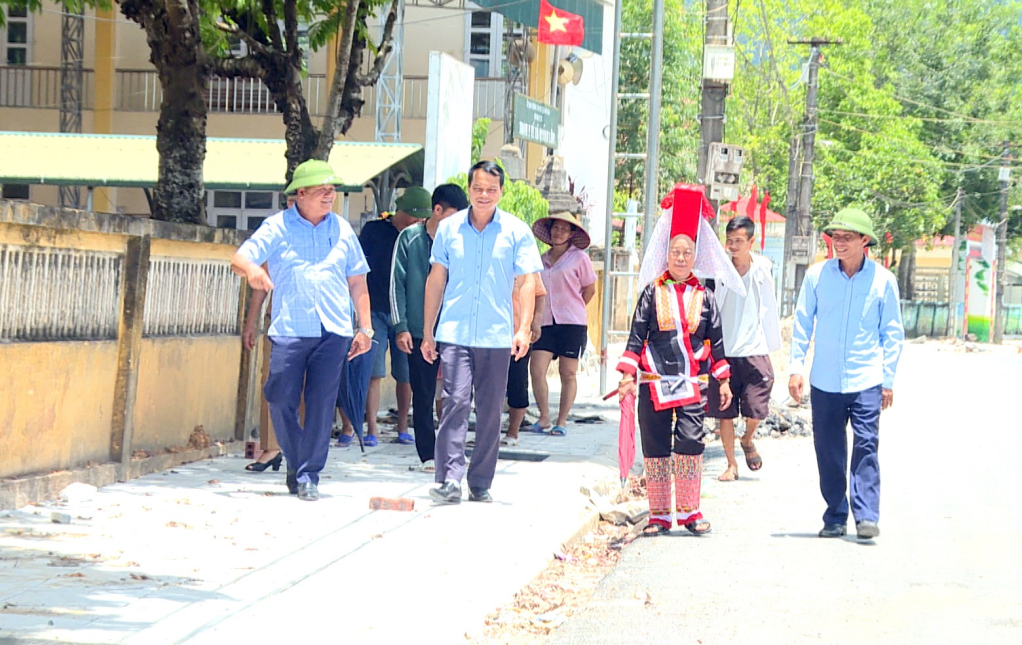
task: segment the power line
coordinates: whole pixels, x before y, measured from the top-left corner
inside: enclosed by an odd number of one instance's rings
[[[982,120],[950,110],[932,105],[927,103],[892,93],[891,96],[896,99],[955,116],[967,121],[982,121]],[[835,72],[829,68],[825,68],[829,74],[848,83],[855,83],[854,79],[851,79]]]
[[[890,136],[889,134],[871,131],[838,122],[820,118],[819,121],[837,127],[858,132],[864,134],[883,137],[895,141],[906,143],[917,143],[926,148],[936,152],[947,153],[951,153],[967,157],[972,156],[979,157],[985,159],[1000,159],[998,157],[976,152],[972,153],[933,145],[918,139],[912,140]]]
[[[923,117],[903,114],[897,115],[887,115],[840,111],[820,107],[820,111],[838,115],[878,119],[895,119],[914,120],[932,122],[973,123],[978,124],[1022,126],[1022,121],[997,120],[977,119],[945,118],[935,117]]]

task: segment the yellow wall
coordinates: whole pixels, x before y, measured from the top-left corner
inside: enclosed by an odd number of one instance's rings
[[[109,461],[111,421],[118,344],[114,341],[95,342],[41,342],[0,344],[0,436],[0,477],[31,473],[41,473],[78,466],[90,461],[101,463]]]
[[[551,104],[552,65],[556,47],[535,42],[537,53],[536,59],[529,65],[529,81],[528,92],[530,97],[543,103]],[[534,182],[537,171],[545,157],[546,147],[532,142],[526,144],[526,179]]]
[[[95,39],[93,68],[94,68],[93,124],[90,131],[96,133],[109,134],[114,132],[115,111],[117,98],[116,82],[117,34],[116,10],[112,7],[107,9],[97,9],[94,30],[87,31]],[[94,191],[92,206],[94,210],[102,212],[116,212],[117,188],[104,187]]]
[[[405,76],[419,76],[424,77],[428,75],[428,55],[430,51],[443,51],[458,60],[463,59],[466,18],[463,12],[423,7],[407,7],[406,12],[404,54],[403,63]]]
[[[232,440],[234,435],[241,347],[240,338],[235,336],[199,336],[183,338],[143,338],[139,361],[138,390],[135,407],[133,447],[153,451],[169,446],[185,446],[195,426],[201,425],[213,440]]]
[[[150,252],[152,257],[163,256],[169,256],[177,258],[186,258],[208,260],[217,260],[230,261],[236,250],[234,246],[223,244],[209,244],[162,239],[153,239]]]

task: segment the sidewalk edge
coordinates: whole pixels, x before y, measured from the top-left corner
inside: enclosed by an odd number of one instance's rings
[[[83,483],[101,487],[169,469],[175,466],[217,457],[221,457],[244,449],[244,442],[230,441],[204,449],[162,454],[142,459],[134,459],[128,464],[105,463],[86,466],[44,474],[27,476],[0,480],[0,510],[14,509],[56,498],[63,489],[73,483]]]

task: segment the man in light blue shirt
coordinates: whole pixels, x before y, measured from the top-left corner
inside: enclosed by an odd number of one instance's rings
[[[296,204],[266,219],[252,236],[242,244],[232,260],[232,270],[245,277],[253,290],[266,291],[277,288],[272,301],[271,325],[267,333],[271,341],[270,370],[264,391],[279,444],[287,462],[288,491],[306,501],[317,501],[319,474],[325,465],[343,361],[368,351],[371,345],[370,308],[365,274],[370,270],[351,226],[331,210],[340,180],[326,162],[310,159],[297,167],[286,193],[297,193]],[[353,334],[352,302],[364,328]],[[306,425],[299,424],[298,411],[304,392]],[[266,262],[269,273],[261,267]]]
[[[535,281],[543,267],[531,229],[522,221],[497,207],[504,186],[504,171],[491,161],[479,162],[469,170],[469,208],[450,216],[439,224],[432,249],[430,273],[426,283],[424,326],[421,353],[428,363],[441,359],[445,403],[435,446],[435,481],[442,485],[429,493],[437,502],[456,503],[461,501],[461,480],[465,473],[465,445],[474,394],[476,415],[475,446],[467,477],[471,501],[491,502],[490,491],[499,451],[501,410],[506,389],[510,357],[521,358],[528,352],[534,308]],[[518,329],[514,329],[512,294],[515,275],[530,275],[521,288],[522,311]]]
[[[791,342],[789,392],[796,401],[801,401],[804,386],[802,375],[806,353],[815,328],[815,355],[810,376],[814,438],[822,494],[827,505],[820,537],[840,537],[845,534],[849,508],[846,487],[848,469],[846,427],[850,420],[853,433],[850,486],[851,508],[859,539],[872,539],[878,535],[880,479],[878,457],[879,413],[893,403],[894,377],[904,341],[898,285],[892,273],[875,262],[866,260],[865,249],[877,242],[869,216],[861,210],[848,208],[841,210],[823,231],[831,235],[836,258],[813,265],[806,271],[797,302]]]

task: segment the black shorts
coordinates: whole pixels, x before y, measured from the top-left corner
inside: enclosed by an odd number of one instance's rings
[[[769,414],[769,403],[774,380],[774,376],[769,355],[727,358],[731,368],[730,386],[733,396],[731,404],[727,409],[720,411],[719,384],[711,375],[708,395],[707,417],[721,419],[733,419],[741,416],[747,419],[764,420]]]
[[[545,351],[553,354],[555,358],[560,357],[579,359],[584,351],[588,341],[587,325],[555,324],[551,326],[542,326],[541,335],[538,341],[532,345],[532,350]]]
[[[523,409],[529,407],[529,364],[530,354],[526,354],[526,356],[519,360],[515,360],[514,356],[511,356],[508,373],[507,388],[507,402],[509,408]]]

